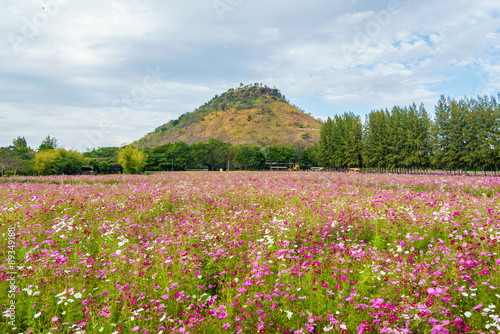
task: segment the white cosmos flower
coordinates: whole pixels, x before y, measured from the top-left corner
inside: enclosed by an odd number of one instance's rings
[[[468,318],[472,315],[472,313],[468,311],[463,314]]]
[[[41,315],[41,312],[36,313],[33,317],[34,318],[36,319],[37,318]]]

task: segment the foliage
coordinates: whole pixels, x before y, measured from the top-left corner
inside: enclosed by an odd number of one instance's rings
[[[0,172],[2,176],[7,175],[14,175],[18,174],[23,175],[28,175],[30,172],[32,161],[36,153],[30,148],[27,145],[26,139],[23,137],[18,137],[13,140],[13,145],[6,147],[0,147]]]
[[[13,144],[16,149],[22,148],[26,148],[28,147],[26,139],[23,137],[18,137],[13,140]]]
[[[321,162],[321,155],[320,146],[317,142],[315,145],[307,147],[304,149],[304,153],[300,161],[302,166],[305,167],[309,168],[311,167],[320,166]]]
[[[456,100],[442,96],[436,107],[436,115],[434,127],[434,147],[435,155],[433,161],[436,166],[452,169],[464,169],[471,166],[475,169],[479,166],[483,169],[488,166],[498,168],[500,157],[500,106],[495,97],[479,97],[475,99],[466,99]]]
[[[146,148],[144,152],[147,152],[148,158],[146,164],[146,170],[151,171],[160,171],[185,170],[186,166],[202,167],[207,166],[212,170],[218,170],[226,167],[228,162],[232,159],[231,145],[215,139],[210,139],[207,143],[199,142],[188,145],[183,142],[178,142],[174,144],[167,144],[152,148]]]
[[[41,143],[38,149],[38,151],[49,150],[53,150],[57,148],[58,147],[58,143],[57,139],[48,135]]]
[[[70,150],[60,149],[56,149],[54,150],[42,150],[37,153],[34,160],[33,170],[40,175],[57,175],[64,174],[69,175],[81,173],[81,168],[85,163],[84,157],[78,152]]]
[[[211,138],[207,141],[208,151],[208,165],[214,170],[218,170],[226,167],[228,162],[232,159],[231,144],[229,143],[224,143],[223,141]]]
[[[19,160],[12,158],[7,154],[3,152],[0,151],[0,173],[3,178],[5,171],[10,170],[15,170],[19,169],[20,164]]]
[[[104,161],[98,164],[99,168],[99,171],[103,173],[108,173],[110,170],[110,166],[108,162]]]
[[[346,167],[361,167],[362,163],[363,141],[363,131],[360,117],[356,116],[352,113],[345,113],[340,116],[336,115],[333,119],[329,117],[325,124],[321,127],[320,140],[321,162],[323,166],[339,168]]]
[[[364,143],[363,162],[367,167],[390,168],[395,168],[428,167],[431,153],[431,122],[427,112],[422,104],[417,110],[416,104],[412,104],[411,106],[402,108],[395,106],[390,112],[386,109],[372,111],[369,115],[364,135]]]
[[[90,151],[83,153],[83,157],[95,158],[99,160],[100,161],[105,161],[113,163],[117,163],[118,161],[118,153],[120,149],[117,147],[98,147],[100,148],[93,149]]]
[[[294,148],[289,146],[271,146],[265,148],[265,155],[266,159],[272,162],[286,163],[290,163],[294,161],[295,159],[295,155]]]
[[[256,146],[251,145],[239,144],[233,148],[234,154],[234,166],[239,169],[246,170],[248,169],[253,170],[257,170],[265,168],[265,158],[260,148]]]
[[[437,102],[434,123],[422,104],[418,109],[415,103],[407,107],[394,106],[392,110],[375,110],[370,113],[364,125],[359,117],[351,113],[346,113],[329,118],[323,125],[320,133],[319,160],[323,166],[336,168],[357,167],[362,166],[389,169],[436,168],[446,168],[452,170],[483,169],[498,170],[500,159],[500,107],[495,97],[465,98],[458,100],[443,97]]]
[[[146,163],[146,157],[143,152],[129,145],[124,147],[119,151],[118,156],[118,160],[119,164],[123,167],[124,173],[129,174],[138,174],[142,173]]]

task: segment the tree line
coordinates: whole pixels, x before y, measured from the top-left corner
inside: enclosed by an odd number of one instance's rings
[[[307,148],[300,146],[274,146],[262,147],[245,144],[232,145],[217,139],[210,139],[206,142],[200,142],[189,144],[182,142],[170,143],[152,148],[148,147],[142,150],[147,157],[144,168],[147,171],[178,171],[185,170],[187,166],[196,168],[206,168],[210,170],[262,170],[269,169],[270,163],[280,163],[284,164],[299,163],[302,168],[306,168],[310,166],[315,162],[311,160],[312,154],[312,148]]]
[[[483,170],[497,171],[500,160],[500,107],[498,103],[498,98],[491,96],[457,99],[441,96],[435,108],[435,114],[433,120],[422,104],[418,107],[414,104],[403,107],[396,106],[391,109],[372,110],[364,120],[352,113],[346,113],[329,118],[323,125],[320,134],[318,162],[324,167],[342,169],[355,167],[388,170],[412,171],[426,169],[444,169],[452,171]]]
[[[0,171],[2,176],[29,175],[69,175],[87,172],[109,173],[113,170],[113,166],[119,166],[125,173],[134,174],[146,172],[165,171],[183,171],[187,168],[217,170],[262,170],[269,169],[271,163],[279,163],[287,165],[293,163],[299,163],[302,169],[314,165],[312,149],[299,146],[279,146],[263,147],[241,144],[235,146],[216,139],[190,144],[183,142],[171,143],[155,147],[147,147],[140,150],[129,145],[122,147],[101,147],[82,153],[60,147],[56,139],[49,136],[35,149],[29,148],[24,137],[19,137],[13,140],[13,145],[6,147],[0,148]]]

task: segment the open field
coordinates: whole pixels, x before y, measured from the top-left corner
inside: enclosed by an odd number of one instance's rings
[[[500,178],[312,173],[169,173],[146,176],[97,176],[18,178],[0,185],[1,243],[0,303],[4,316],[15,305],[12,318],[2,317],[0,324],[1,333],[322,333],[500,333],[500,182]]]

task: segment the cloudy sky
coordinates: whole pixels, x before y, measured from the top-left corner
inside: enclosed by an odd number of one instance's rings
[[[289,100],[314,116],[323,118],[349,110],[364,116],[373,109],[423,102],[430,111],[441,94],[456,97],[497,94],[500,90],[500,4],[498,0],[369,1],[351,0],[196,0],[182,1],[160,0],[1,0],[0,10],[0,146],[10,145],[14,137],[24,136],[31,147],[37,147],[46,135],[55,136],[65,148],[83,151],[91,147],[114,146],[132,142],[169,120],[193,109],[219,94],[242,83],[260,83],[278,87]]]

